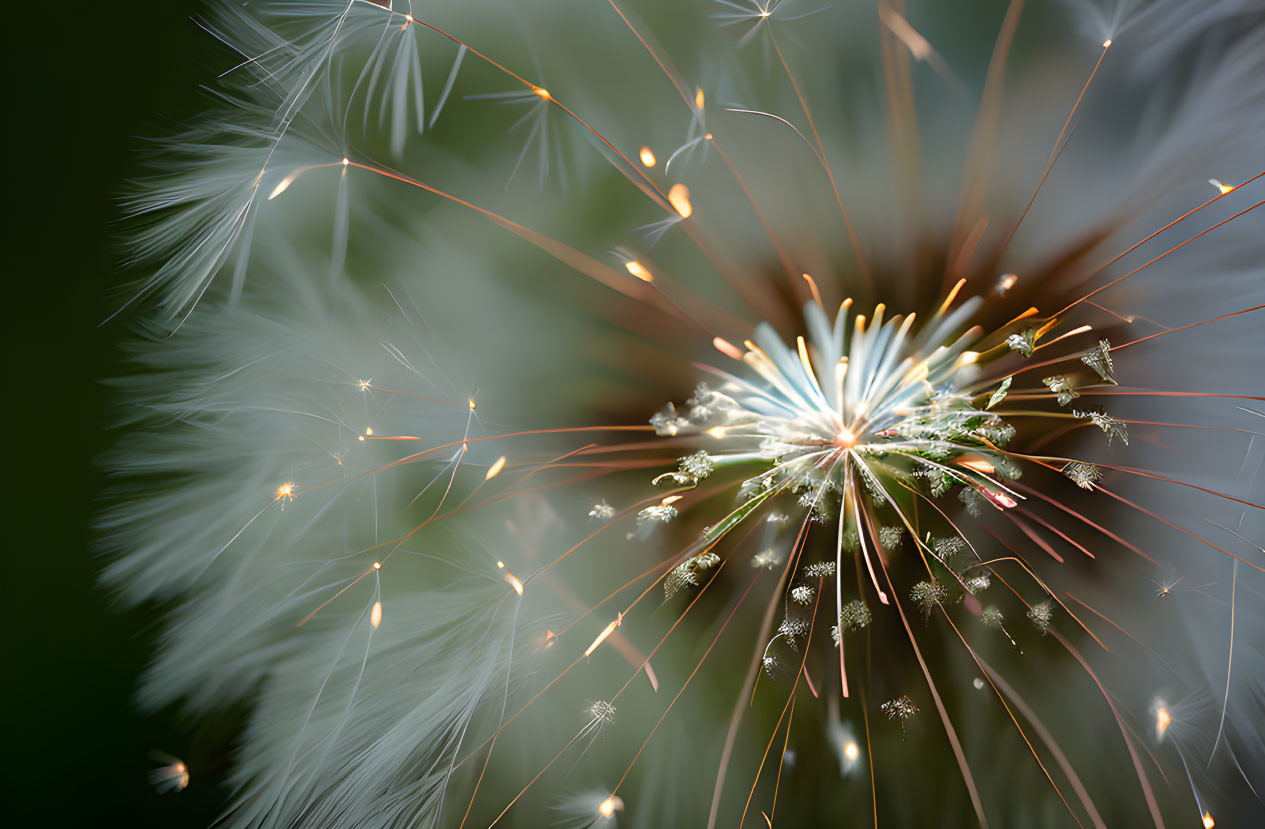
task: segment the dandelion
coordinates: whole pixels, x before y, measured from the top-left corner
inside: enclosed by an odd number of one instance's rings
[[[1024,4],[967,4],[952,32],[914,6],[719,2],[709,15],[651,3],[422,5],[321,0],[225,7],[210,28],[237,52],[218,109],[170,143],[158,177],[137,184],[135,258],[144,275],[125,300],[144,333],[122,386],[123,431],[110,463],[118,489],[102,530],[114,554],[104,580],[126,600],[174,607],[140,701],[199,715],[242,699],[252,704],[225,819],[234,825],[539,825],[552,809],[569,825],[797,825],[843,814],[862,823],[927,807],[924,824],[1026,825],[1051,813],[1100,827],[1106,802],[1132,826],[1180,807],[1223,818],[1252,805],[1262,728],[1253,713],[1265,656],[1250,634],[1261,622],[1261,391],[1250,384],[1259,295],[1260,136],[1265,128],[1265,25],[1246,3],[1191,16],[1181,3],[1050,2],[1032,24]],[[1149,602],[1154,571],[1181,563],[1204,587]],[[1197,688],[1216,703],[1186,711],[1146,708],[1166,683]],[[989,42],[978,54],[962,45],[961,25]],[[817,769],[833,761],[845,777],[828,787]]]

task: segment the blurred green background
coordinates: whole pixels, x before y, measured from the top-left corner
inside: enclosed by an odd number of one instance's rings
[[[117,198],[126,179],[137,172],[141,136],[165,133],[172,119],[189,116],[206,100],[195,92],[223,51],[191,20],[201,4],[180,0],[137,0],[119,4],[16,4],[6,10],[7,88],[18,100],[8,108],[5,228],[12,238],[5,248],[5,360],[10,381],[4,395],[6,450],[3,600],[4,781],[2,814],[9,826],[206,826],[213,820],[223,796],[215,784],[222,773],[215,760],[231,742],[231,730],[192,733],[175,714],[145,717],[131,704],[137,677],[153,647],[158,607],[120,613],[95,583],[98,564],[91,527],[103,474],[94,461],[108,443],[108,392],[99,379],[109,376],[128,328],[118,320],[100,325],[117,306],[121,280]],[[152,748],[186,758],[193,769],[193,784],[182,794],[157,795],[146,780]],[[212,747],[193,758],[185,749],[204,740]]]

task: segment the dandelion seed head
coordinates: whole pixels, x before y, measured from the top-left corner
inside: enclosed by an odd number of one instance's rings
[[[1060,470],[1081,488],[1090,490],[1094,488],[1095,482],[1102,478],[1102,474],[1096,465],[1078,461],[1071,461]]]
[[[805,578],[812,578],[827,579],[833,577],[836,571],[836,564],[832,561],[822,561],[811,563],[805,566],[802,571]]]
[[[919,710],[910,697],[905,695],[883,702],[880,707],[882,711],[889,720],[896,719],[903,721],[907,720],[915,716]]]
[[[587,715],[595,722],[602,726],[605,726],[613,723],[616,711],[616,707],[607,701],[596,701],[589,706],[587,710]]]
[[[669,599],[686,589],[699,586],[704,573],[716,567],[720,562],[720,557],[714,553],[708,552],[690,558],[673,568],[664,580],[664,587],[665,599]]]
[[[777,631],[793,649],[798,650],[801,640],[808,635],[810,628],[810,623],[804,619],[787,617],[779,625]]]
[[[842,605],[839,625],[836,630],[845,633],[862,629],[870,624],[873,617],[868,605],[862,600],[856,598]]]
[[[969,556],[969,548],[964,539],[959,536],[954,535],[940,538],[934,542],[934,549],[937,556],[944,561],[954,561]]]
[[[649,526],[656,523],[665,524],[678,516],[678,511],[674,506],[660,504],[647,507],[638,512],[637,519],[638,526]]]
[[[751,561],[752,566],[759,569],[772,570],[782,563],[783,559],[782,554],[771,548],[762,551],[756,554]]]
[[[949,591],[945,586],[936,582],[922,581],[915,584],[910,590],[910,600],[919,606],[925,618],[929,618],[935,608],[949,599]]]
[[[991,576],[986,572],[981,572],[963,578],[963,585],[966,590],[973,595],[981,592],[987,589],[991,586]]]
[[[677,717],[715,724],[716,689],[761,713],[735,715],[735,770],[770,699],[766,683],[740,695],[726,657],[810,686],[821,716],[795,714],[798,774],[813,750],[802,723],[821,721],[842,769],[861,757],[848,723],[872,690],[946,685],[940,673],[972,619],[997,630],[1053,577],[1086,601],[1078,654],[1114,619],[1148,648],[1191,640],[1184,680],[1226,693],[1219,757],[1259,764],[1242,700],[1259,673],[1252,547],[1238,513],[1197,513],[1196,497],[1254,503],[1255,430],[1177,389],[1242,392],[1242,362],[1217,335],[1242,321],[1191,312],[1214,296],[1248,307],[1260,236],[1237,218],[1203,241],[1191,238],[1248,206],[1261,133],[1260,35],[1237,0],[1192,17],[1181,3],[1078,3],[1095,36],[1054,49],[1057,25],[1023,33],[978,79],[957,31],[943,56],[936,15],[882,9],[878,44],[854,8],[722,3],[710,26],[742,25],[732,56],[684,15],[655,36],[663,11],[633,3],[543,6],[499,28],[484,8],[454,6],[436,14],[338,2],[230,5],[218,30],[243,53],[217,114],[172,144],[178,169],[162,171],[131,207],[146,217],[134,251],[149,273],[137,290],[170,325],[140,352],[149,389],[128,386],[130,438],[113,459],[128,503],[105,524],[118,557],[105,578],[129,602],[158,600],[173,607],[143,702],[205,710],[243,699],[255,709],[234,774],[234,822],[336,824],[352,815],[426,825],[497,814],[501,790],[527,785],[509,820],[536,826],[541,792],[577,774],[614,767],[639,825],[702,825],[710,801],[662,794],[717,786],[718,823],[737,822],[733,791],[681,764]],[[1111,588],[1132,557],[1205,544],[1237,557],[1200,563],[1217,601],[1155,621]],[[1047,599],[1025,609],[1043,639],[1042,661],[989,652],[989,663],[1037,702],[1076,707],[1087,730],[1116,723],[1064,689],[1080,688]],[[1005,777],[978,789],[992,822],[1019,826],[1053,802],[1002,750],[960,764],[970,796],[931,797],[937,804],[975,801],[974,775],[1001,760]],[[577,710],[594,729],[612,723],[617,699],[592,685],[617,668],[658,694],[662,706],[631,740],[571,741]],[[1243,470],[1229,487],[1201,468],[1189,503],[1141,498],[1127,486],[1183,486],[1187,469],[1138,483],[1137,449]],[[932,726],[975,731],[1011,720],[949,695]],[[889,750],[880,729],[867,741],[877,811],[903,792],[881,766]],[[1114,48],[1085,89],[1065,69],[1127,30],[1129,56]],[[613,792],[593,791],[569,819],[588,826],[625,806]],[[1100,684],[1121,709],[1135,706],[1137,679],[1112,670]],[[793,823],[820,805],[800,782],[778,819]],[[1183,428],[1207,426],[1213,447],[1181,455]],[[981,28],[1007,46],[1019,5]],[[1163,516],[1144,541],[1130,533],[1129,513]],[[903,695],[879,709],[903,725],[918,709]],[[1153,754],[1169,781],[1183,777],[1169,745]],[[840,76],[881,87],[860,95],[836,95]],[[536,166],[542,183],[528,194],[513,173]],[[644,220],[653,254],[626,247]],[[684,404],[655,405],[704,375]],[[935,625],[900,625],[912,605]],[[591,657],[561,682],[551,667]],[[1226,631],[1238,660],[1227,682]],[[502,124],[499,103],[526,105]]]
[[[711,475],[715,467],[713,460],[706,451],[701,450],[696,453],[680,459],[680,471],[694,482],[702,480]]]
[[[1053,609],[1054,605],[1050,599],[1031,605],[1027,613],[1028,618],[1036,629],[1044,635],[1048,633],[1053,620],[1054,613]]]
[[[690,426],[689,420],[678,416],[674,404],[669,402],[665,407],[654,415],[649,421],[658,436],[674,437],[681,429]]]

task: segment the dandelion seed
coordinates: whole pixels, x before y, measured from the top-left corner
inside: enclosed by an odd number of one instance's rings
[[[1155,710],[1155,734],[1157,741],[1162,739],[1172,722],[1172,717],[1167,707],[1162,703],[1158,703]]]
[[[690,193],[689,189],[685,184],[677,183],[670,188],[668,196],[669,201],[673,207],[682,219],[689,219],[693,212],[693,208],[689,199]]]
[[[922,581],[915,584],[910,590],[910,599],[919,606],[925,619],[929,619],[932,612],[935,608],[945,602],[949,597],[949,592],[943,585],[934,582]]]
[[[624,809],[624,803],[622,799],[614,795],[606,797],[599,805],[598,810],[601,817],[606,818],[611,818],[615,811]]]
[[[670,599],[685,589],[700,586],[702,574],[720,564],[720,557],[710,551],[690,558],[683,562],[672,570],[664,580],[664,588],[665,600]]]
[[[1013,647],[1018,648],[1017,644],[1004,625],[1004,617],[1001,611],[995,607],[988,607],[981,612],[979,619],[980,623],[986,627],[1000,631],[1007,639]]]
[[[675,406],[669,401],[661,411],[652,416],[649,422],[657,435],[671,437],[677,435],[681,429],[689,426],[690,422],[686,419],[678,416]]]
[[[1035,347],[1035,342],[1037,329],[1033,328],[1029,328],[1020,333],[1009,335],[1006,341],[1007,346],[1012,350],[1017,352],[1026,357],[1030,357]]]
[[[781,554],[770,548],[756,554],[752,559],[751,563],[753,567],[768,570],[772,570],[782,563],[782,558]]]
[[[795,618],[786,618],[780,623],[777,633],[794,649],[798,651],[800,640],[810,632],[810,624],[806,620]]]
[[[296,174],[292,174],[282,179],[273,189],[268,196],[268,200],[274,199],[284,193],[290,186],[296,178]]]
[[[1057,395],[1057,400],[1060,406],[1066,406],[1073,400],[1081,396],[1074,390],[1072,378],[1062,375],[1044,378],[1042,381],[1049,389]]]
[[[1072,461],[1063,466],[1061,471],[1081,488],[1091,490],[1095,489],[1095,482],[1102,478],[1102,473],[1095,465],[1077,461]]]
[[[375,601],[372,607],[370,617],[370,623],[375,630],[379,628],[382,620],[383,612],[382,603],[379,601]]]
[[[181,760],[161,752],[153,751],[151,757],[164,765],[150,771],[148,777],[150,782],[159,793],[172,792],[179,792],[188,787],[190,780],[190,773],[187,765]]]
[[[889,720],[898,719],[903,722],[915,716],[919,710],[910,697],[905,695],[883,702],[880,707],[882,711]]]
[[[765,672],[770,678],[777,679],[780,672],[780,665],[778,661],[775,657],[766,655],[762,659],[762,667]]]
[[[832,629],[832,636],[837,646],[840,642],[842,634],[863,629],[871,623],[872,617],[871,611],[864,601],[859,599],[854,599],[844,604],[841,608],[839,618],[839,624]]]
[[[694,482],[704,479],[711,475],[715,468],[715,463],[711,457],[706,451],[701,450],[694,454],[680,458],[680,472]]]
[[[596,649],[612,635],[622,622],[623,613],[621,612],[598,635],[584,652],[583,656],[588,659]]]
[[[832,561],[820,561],[806,565],[803,569],[803,574],[805,578],[812,579],[812,578],[825,579],[831,578],[835,575],[836,569],[836,564]]]
[[[793,588],[790,593],[792,601],[801,605],[807,605],[812,603],[815,594],[815,590],[811,587],[801,585]]]
[[[1103,413],[1097,412],[1084,412],[1073,410],[1072,414],[1076,417],[1090,420],[1094,425],[1099,427],[1107,436],[1108,447],[1114,438],[1120,438],[1124,444],[1128,445],[1128,434],[1127,425]]]
[[[598,701],[591,704],[587,710],[588,716],[596,723],[601,726],[605,726],[613,723],[616,710],[614,705],[607,701]]]
[[[1047,600],[1031,606],[1028,611],[1027,616],[1032,623],[1034,627],[1044,635],[1048,633],[1053,620],[1053,601]]]
[[[879,533],[879,542],[882,547],[888,550],[894,550],[900,547],[905,533],[905,528],[897,526],[881,527]]]
[[[629,273],[647,283],[653,282],[653,275],[640,263],[634,260],[630,260],[625,263],[625,267]]]
[[[966,590],[973,595],[977,594],[988,589],[991,585],[991,576],[986,572],[982,572],[970,576],[963,579],[963,585]]]
[[[678,516],[678,511],[674,506],[660,504],[645,508],[638,512],[637,523],[639,527],[650,527],[656,523],[666,524]]]
[[[588,515],[590,518],[604,521],[612,520],[616,514],[615,508],[609,504],[604,499],[596,504],[589,510]]]
[[[504,467],[506,462],[506,456],[500,456],[492,465],[488,470],[485,476],[485,480],[490,480],[500,473]]]
[[[1095,349],[1081,357],[1081,362],[1093,369],[1100,378],[1106,382],[1116,384],[1113,374],[1114,364],[1110,353],[1111,349],[1109,341],[1101,338]]]

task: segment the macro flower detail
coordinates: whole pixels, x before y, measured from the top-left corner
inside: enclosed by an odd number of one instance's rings
[[[903,727],[904,721],[915,716],[919,710],[910,698],[906,695],[885,702],[879,707],[889,720],[894,719],[901,721]]]
[[[1260,531],[1265,392],[1252,371],[1261,302],[1260,136],[1265,134],[1265,18],[1245,0],[1224,0],[1195,16],[1178,0],[969,1],[949,20],[926,3],[666,2],[424,4],[360,0],[225,4],[207,28],[235,51],[214,110],[169,142],[157,176],[137,183],[135,257],[143,276],[124,301],[142,329],[117,389],[124,409],[103,533],[113,556],[103,579],[126,602],[168,607],[140,699],[198,722],[241,703],[248,712],[226,782],[226,823],[238,826],[705,826],[1153,824],[1253,812],[1265,763],[1259,711],[1265,675]]]

